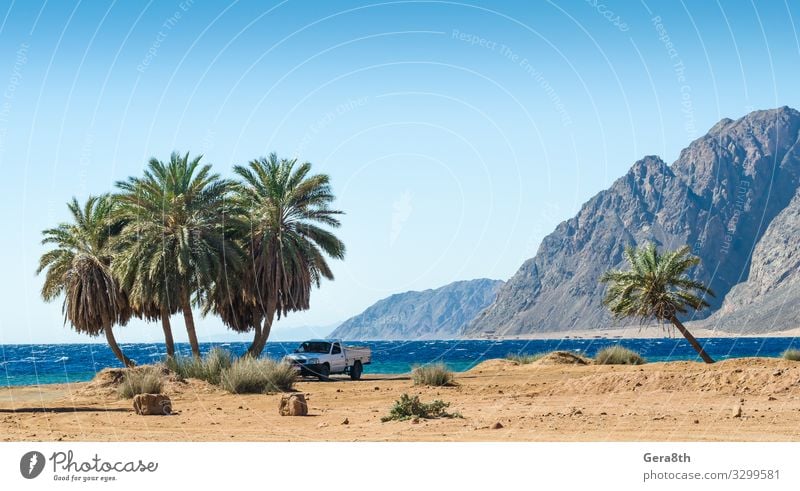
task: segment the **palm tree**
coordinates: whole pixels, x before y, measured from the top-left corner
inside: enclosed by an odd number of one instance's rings
[[[254,340],[248,351],[252,356],[259,356],[265,347],[274,319],[293,311],[309,309],[310,295],[312,285],[319,287],[322,278],[333,279],[333,275],[325,256],[341,260],[345,253],[344,243],[324,227],[338,228],[340,223],[336,216],[344,213],[329,207],[335,198],[331,189],[329,176],[322,174],[311,175],[311,163],[298,164],[296,160],[279,159],[273,152],[269,157],[251,161],[247,166],[235,166],[234,171],[243,181],[237,188],[238,199],[246,214],[248,229],[244,247],[248,262],[248,271],[240,290],[245,300],[257,306],[261,316],[249,315],[239,321],[255,323],[252,327],[255,331]],[[263,318],[263,326],[258,326],[256,316]]]
[[[115,259],[112,263],[112,270],[128,296],[133,315],[147,321],[160,321],[164,335],[167,356],[171,357],[175,355],[174,340],[170,320],[170,316],[178,312],[177,301],[170,298],[169,291],[164,280],[164,275],[157,275],[153,278],[141,271],[139,241],[130,242],[133,234],[123,234],[117,242]]]
[[[133,366],[134,362],[125,356],[116,341],[112,329],[114,324],[125,325],[131,316],[131,311],[126,294],[114,277],[111,271],[112,251],[110,245],[112,237],[120,232],[121,223],[113,219],[114,202],[107,194],[97,197],[89,197],[82,208],[75,198],[67,205],[72,215],[72,222],[59,224],[56,228],[44,230],[42,244],[51,244],[55,247],[41,256],[37,274],[46,271],[41,294],[45,301],[52,301],[64,294],[63,311],[66,322],[70,323],[76,331],[96,336],[103,332],[113,353],[126,366]]]
[[[699,310],[710,305],[703,299],[705,295],[715,295],[708,287],[686,275],[687,271],[701,261],[691,254],[688,245],[677,250],[659,254],[655,245],[651,243],[639,249],[631,247],[626,249],[625,256],[631,268],[629,271],[614,270],[606,272],[601,278],[601,282],[611,282],[604,303],[617,318],[636,317],[644,321],[655,319],[662,321],[670,321],[687,340],[707,364],[714,362],[694,337],[678,319],[678,315],[686,313],[690,309]]]
[[[182,311],[193,355],[199,358],[200,354],[192,308],[192,300],[211,290],[214,282],[227,270],[241,270],[242,259],[241,252],[235,240],[237,230],[241,228],[228,198],[232,183],[211,172],[211,165],[200,165],[201,157],[189,160],[189,154],[181,155],[173,153],[167,163],[151,158],[142,178],[132,178],[116,183],[121,192],[116,197],[121,203],[120,216],[128,221],[120,240],[124,251],[118,270],[119,274],[131,288],[137,305],[144,311],[154,315],[157,307],[162,322],[174,311]]]

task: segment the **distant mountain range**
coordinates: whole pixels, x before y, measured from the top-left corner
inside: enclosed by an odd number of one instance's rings
[[[738,120],[722,119],[707,134],[691,143],[671,166],[656,156],[647,156],[633,164],[629,172],[585,203],[577,215],[559,224],[553,232],[544,238],[535,256],[527,260],[507,283],[485,280],[457,282],[438,289],[392,295],[336,328],[332,336],[354,339],[401,339],[519,335],[547,332],[607,328],[615,325],[602,303],[606,286],[598,280],[607,269],[624,267],[623,249],[652,242],[667,250],[689,245],[702,262],[693,272],[695,278],[710,286],[717,296],[708,299],[711,307],[684,319],[698,326],[740,333],[764,333],[800,327],[800,112],[787,107],[754,112]]]
[[[464,334],[472,337],[491,330],[501,335],[609,327],[612,322],[601,302],[606,288],[597,280],[606,269],[623,267],[623,248],[652,241],[665,249],[689,245],[702,262],[694,272],[695,278],[711,286],[717,297],[707,299],[712,306],[696,315],[703,325],[734,332],[767,332],[797,327],[800,302],[799,198],[800,172],[800,112],[784,106],[775,110],[755,111],[738,120],[722,119],[704,136],[691,143],[671,166],[653,155],[636,162],[627,174],[584,204],[578,215],[558,225],[555,231],[544,238],[538,250],[501,289],[494,303],[482,312],[466,327]]]
[[[463,331],[466,323],[472,320],[475,315],[493,302],[502,281],[486,279],[478,279],[467,281],[458,281],[439,288],[422,291],[412,291],[392,295],[379,301],[360,314],[345,321],[328,336],[332,338],[380,340],[403,339],[434,339],[457,338]]]

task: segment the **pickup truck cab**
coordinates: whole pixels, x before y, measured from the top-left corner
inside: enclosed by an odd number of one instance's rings
[[[371,363],[371,349],[367,347],[345,346],[341,340],[334,340],[314,339],[302,343],[294,352],[284,357],[285,360],[292,364],[301,376],[314,376],[322,380],[327,380],[331,374],[348,374],[352,380],[359,380],[363,372],[363,367]]]

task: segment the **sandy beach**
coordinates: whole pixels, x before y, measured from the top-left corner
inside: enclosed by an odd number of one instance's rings
[[[407,376],[366,375],[363,380],[335,379],[329,382],[303,381],[296,386],[309,400],[309,417],[280,417],[277,411],[281,395],[233,395],[198,380],[168,382],[165,391],[173,399],[174,416],[136,416],[129,400],[120,400],[113,385],[102,379],[85,383],[7,388],[0,389],[0,438],[4,441],[696,441],[800,441],[800,363],[776,359],[748,358],[720,362],[712,365],[689,362],[654,363],[638,366],[553,365],[540,362],[522,366],[506,360],[491,360],[456,376],[456,387],[415,387]],[[449,410],[459,412],[464,418],[390,422],[379,421],[402,393],[417,394],[425,403],[438,398],[452,404]]]
[[[592,329],[545,332],[539,332],[522,335],[501,336],[497,339],[506,340],[531,339],[652,339],[668,337],[677,338],[683,337],[668,325],[648,325],[646,326],[635,326],[607,329]],[[784,337],[789,338],[800,337],[800,327],[788,330],[751,334],[736,333],[698,327],[690,324],[686,324],[696,338],[737,338],[760,337]]]

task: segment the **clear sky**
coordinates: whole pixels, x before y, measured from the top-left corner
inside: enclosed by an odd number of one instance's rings
[[[167,1],[0,2],[0,203],[3,279],[0,283],[0,343],[88,341],[63,325],[60,302],[46,304],[38,297],[42,279],[34,274],[41,252],[40,231],[67,218],[66,201],[112,190],[115,181],[140,173],[149,157],[167,158],[172,150],[199,152],[226,177],[232,166],[272,152],[313,162],[315,170],[330,174],[344,217],[340,234],[348,248],[347,260],[333,265],[336,280],[313,292],[311,311],[291,315],[276,326],[277,337],[305,337],[299,326],[330,326],[355,314],[389,294],[481,277],[507,279],[537,248],[543,237],[645,154],[658,154],[671,163],[683,147],[723,117],[737,118],[754,109],[799,105],[800,3],[773,1],[680,2],[597,0],[560,2],[448,1]],[[161,340],[160,326],[134,322],[116,331],[123,342]],[[216,318],[199,319],[200,335],[218,338],[227,332]],[[185,339],[181,321],[175,318],[175,336]]]

